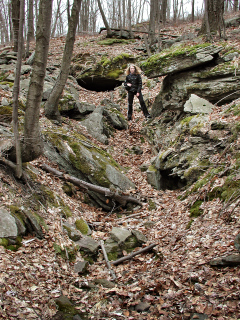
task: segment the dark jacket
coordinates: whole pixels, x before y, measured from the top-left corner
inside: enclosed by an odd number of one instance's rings
[[[130,73],[130,74],[126,76],[126,81],[125,79],[124,85],[126,89],[127,90],[136,94],[137,92],[140,93],[142,86],[142,80],[140,74],[135,74]],[[127,83],[131,83],[132,85],[131,87],[127,86]]]

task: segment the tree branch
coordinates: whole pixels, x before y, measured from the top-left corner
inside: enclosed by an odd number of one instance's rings
[[[143,253],[147,251],[150,251],[153,247],[157,245],[158,244],[152,244],[148,246],[135,252],[134,252],[127,256],[121,258],[117,260],[111,262],[111,264],[116,265],[117,265],[127,260],[129,260],[133,258],[135,256],[139,254]]]
[[[126,205],[127,202],[135,203],[139,205],[143,204],[137,199],[133,197],[124,195],[123,194],[119,194],[116,192],[111,191],[110,189],[92,184],[84,181],[72,176],[70,176],[59,171],[45,164],[41,165],[41,167],[44,171],[46,171],[52,173],[60,178],[70,182],[77,186],[78,186],[84,189],[85,191],[90,190],[104,195],[107,197],[114,199],[118,202],[123,205]]]

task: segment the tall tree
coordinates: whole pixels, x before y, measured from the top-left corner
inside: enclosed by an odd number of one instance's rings
[[[162,24],[165,26],[166,22],[167,8],[167,6],[168,0],[162,0],[161,13]]]
[[[39,11],[36,32],[36,44],[35,55],[27,98],[25,115],[24,130],[24,138],[22,152],[22,158],[23,162],[34,160],[42,154],[43,146],[40,134],[39,119],[40,108],[42,99],[43,87],[46,70],[50,37],[51,28],[52,6],[53,0],[39,0]]]
[[[130,38],[133,38],[132,27],[132,20],[131,22],[132,18],[132,15],[131,10],[132,12],[131,7],[131,0],[128,0],[128,16],[129,30]]]
[[[45,114],[47,118],[52,119],[56,119],[60,120],[60,114],[58,108],[58,104],[69,74],[72,55],[74,45],[77,26],[79,19],[79,14],[82,0],[74,0],[70,17],[64,52],[62,60],[61,69],[59,75],[55,84],[45,105]]]
[[[112,32],[107,21],[105,14],[102,7],[101,2],[100,0],[97,0],[99,9],[104,23],[105,27],[107,31],[107,36],[110,37],[112,36]]]
[[[13,49],[16,53],[18,50],[18,41],[19,27],[20,9],[20,0],[12,0],[12,16],[13,34],[13,45],[14,47]]]
[[[194,12],[195,14],[195,0],[192,0],[192,8],[191,19],[193,23],[195,18]]]
[[[18,128],[18,101],[20,86],[20,80],[21,70],[22,58],[23,40],[23,36],[24,14],[24,4],[25,0],[20,0],[20,11],[19,32],[18,39],[19,41],[17,57],[17,62],[14,82],[13,91],[13,130],[15,139],[16,161],[16,175],[19,179],[22,175],[22,162],[21,153],[20,138]]]
[[[28,26],[27,39],[26,54],[28,57],[29,53],[29,48],[30,42],[34,40],[35,39],[34,34],[34,27],[33,10],[33,0],[29,0],[28,5]]]
[[[60,13],[61,0],[58,0],[57,3],[57,11],[56,11],[54,23],[52,28],[51,37],[54,37],[56,31],[57,23],[59,19]]]
[[[238,0],[234,0],[234,11],[236,12],[238,9]]]
[[[155,23],[156,19],[157,5],[157,0],[150,0],[150,13],[149,30],[149,34],[150,46],[154,43],[155,39]]]
[[[204,17],[202,21],[202,24],[200,32],[202,34],[207,34],[209,39],[211,35],[210,34],[218,31],[221,38],[223,31],[223,35],[225,38],[225,24],[223,16],[224,12],[224,0],[205,0],[205,12]]]

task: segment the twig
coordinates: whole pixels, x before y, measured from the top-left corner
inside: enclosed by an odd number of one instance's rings
[[[104,241],[102,240],[100,240],[100,245],[103,252],[104,258],[106,262],[106,264],[108,268],[113,280],[117,279],[116,278],[116,276],[114,272],[111,267],[111,265],[108,259],[106,251],[104,245]]]
[[[234,94],[240,92],[240,90],[238,90],[226,96],[215,103],[214,105],[216,105],[220,102]]]
[[[111,264],[116,265],[117,265],[125,261],[125,260],[129,260],[133,258],[133,257],[137,255],[145,252],[150,250],[155,246],[158,244],[152,244],[142,249],[132,253],[129,255],[121,258],[117,260],[111,262]]]

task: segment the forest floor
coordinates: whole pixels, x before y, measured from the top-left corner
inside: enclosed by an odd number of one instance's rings
[[[88,275],[80,276],[74,272],[74,264],[59,257],[53,247],[54,241],[66,247],[72,244],[62,227],[62,220],[58,209],[43,208],[41,213],[46,221],[48,229],[43,240],[32,237],[24,238],[22,247],[15,253],[0,246],[0,318],[9,320],[16,319],[51,319],[57,311],[55,299],[63,294],[69,297],[77,306],[80,311],[88,313],[91,319],[126,319],[130,320],[171,319],[189,319],[197,313],[207,315],[209,319],[240,319],[240,267],[213,268],[209,266],[209,261],[217,257],[235,253],[234,240],[240,229],[240,212],[238,207],[234,212],[229,222],[222,213],[223,203],[218,199],[204,203],[203,214],[189,223],[191,219],[189,210],[190,198],[182,201],[178,198],[184,191],[159,191],[152,188],[147,182],[145,173],[141,172],[140,167],[143,163],[149,163],[155,155],[145,136],[140,133],[145,124],[143,115],[135,109],[132,124],[132,130],[117,131],[106,146],[91,140],[110,153],[119,164],[128,169],[127,175],[136,185],[134,192],[143,202],[143,206],[124,214],[120,217],[114,213],[108,213],[85,204],[82,200],[83,194],[77,190],[74,196],[70,197],[63,193],[61,180],[41,170],[40,166],[43,162],[51,165],[46,158],[42,157],[32,162],[39,174],[39,181],[61,195],[73,212],[72,221],[81,215],[90,223],[99,222],[98,227],[93,230],[92,237],[97,240],[106,239],[114,226],[140,230],[149,239],[145,245],[156,244],[154,251],[139,255],[117,266],[112,267],[117,277],[115,288],[107,288],[95,284],[96,279],[111,279],[102,253],[94,264],[90,265]],[[24,187],[17,182],[12,174],[6,175],[5,169],[1,167],[0,172],[1,205],[10,205],[19,197],[28,197]],[[109,92],[92,92],[82,89],[80,93],[80,100],[91,102],[97,105],[104,98],[119,100]],[[51,41],[50,52],[51,64],[60,61],[65,39],[55,39]],[[76,39],[75,53],[96,50],[94,42],[87,45],[90,37],[84,36]],[[192,26],[185,24],[177,28],[169,27],[171,33],[180,34],[191,30]],[[120,48],[118,46],[108,47],[102,50],[124,50],[128,52],[136,53],[135,45]],[[152,100],[158,94],[161,84],[161,78],[158,85],[151,91],[146,87],[142,94],[149,93]],[[143,150],[143,154],[138,155],[127,152],[137,145]],[[140,312],[135,308],[141,301],[148,304],[147,310]],[[9,187],[16,190],[16,199],[12,199],[6,186],[2,181],[7,182]],[[212,115],[217,118],[219,114],[226,106],[215,108]],[[127,103],[123,101],[119,103],[122,111],[126,117]],[[137,218],[127,218],[131,213],[140,213]],[[94,283],[93,289],[89,290],[83,289],[83,283],[87,287]],[[71,120],[71,131],[74,127],[75,121]],[[81,260],[80,253],[76,259]],[[154,207],[149,206],[152,201]],[[229,118],[225,121],[234,121]],[[238,47],[240,41],[236,40]]]

